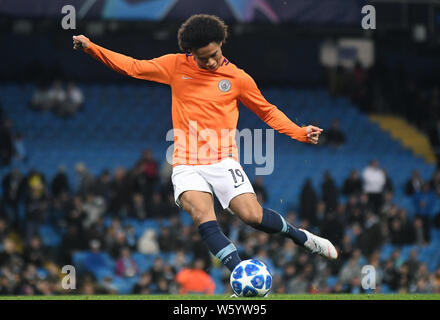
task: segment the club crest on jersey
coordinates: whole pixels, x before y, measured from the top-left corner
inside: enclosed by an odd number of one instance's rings
[[[228,92],[231,88],[231,82],[229,80],[225,79],[220,81],[219,80],[218,86],[219,90],[223,92]]]

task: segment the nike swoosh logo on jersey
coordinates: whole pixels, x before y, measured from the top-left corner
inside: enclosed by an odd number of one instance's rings
[[[194,78],[183,76],[182,74],[182,79],[184,80],[188,79],[192,79]]]
[[[244,184],[244,182],[238,185],[234,185],[234,188],[236,188]]]

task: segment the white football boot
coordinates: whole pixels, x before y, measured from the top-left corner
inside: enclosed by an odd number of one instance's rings
[[[306,242],[304,244],[305,248],[309,250],[310,252],[318,254],[332,260],[337,259],[338,253],[336,249],[330,241],[315,235],[303,229],[298,229],[306,234],[307,238]]]

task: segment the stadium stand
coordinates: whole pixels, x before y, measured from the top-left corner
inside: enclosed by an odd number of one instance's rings
[[[60,164],[64,165],[73,190],[79,187],[74,165],[82,161],[93,176],[97,176],[106,169],[112,171],[118,167],[131,168],[139,158],[142,150],[148,148],[158,157],[163,158],[171,142],[166,142],[166,135],[171,126],[171,102],[169,89],[163,86],[94,84],[79,84],[85,96],[85,103],[82,111],[70,118],[60,118],[53,114],[33,111],[27,106],[36,86],[29,84],[22,85],[12,83],[0,86],[0,93],[4,114],[12,120],[14,132],[22,132],[29,157],[27,161],[13,162],[10,167],[2,167],[1,172],[3,178],[12,168],[17,168],[25,175],[32,167],[43,173],[48,181],[52,181]],[[299,124],[315,123],[324,128],[329,127],[333,119],[338,119],[346,137],[346,143],[337,149],[324,145],[313,146],[297,143],[280,134],[275,134],[275,148],[274,171],[264,182],[270,199],[266,205],[284,214],[289,210],[298,210],[300,193],[306,179],[310,177],[319,197],[324,172],[329,171],[339,189],[352,169],[362,170],[372,158],[377,159],[394,183],[394,202],[407,211],[409,219],[413,220],[416,213],[412,198],[404,194],[404,185],[414,169],[418,169],[427,182],[433,174],[436,168],[405,148],[344,98],[333,98],[324,90],[300,90],[285,88],[264,88],[263,93],[268,101],[279,107],[290,118]],[[141,273],[150,271],[158,255],[166,262],[173,260],[173,253],[144,254],[134,251],[132,256],[139,268],[139,273],[133,278],[116,277],[114,273],[115,258],[106,252],[94,253],[83,249],[72,254],[72,261],[80,273],[91,272],[99,283],[108,276],[114,279],[112,283],[121,294],[131,293]],[[385,262],[396,250],[400,250],[402,262],[407,260],[412,249],[417,249],[421,263],[425,263],[432,274],[440,266],[440,229],[430,228],[430,242],[425,246],[410,244],[402,246],[385,243],[380,249],[380,261]],[[58,248],[67,230],[46,220],[40,227],[40,235],[45,247]],[[162,227],[170,224],[168,220],[125,218],[122,219],[122,226],[133,225],[136,237],[140,237],[146,229],[154,229],[158,238]],[[268,128],[265,124],[242,105],[238,128]],[[209,272],[217,284],[216,293],[228,291],[224,271],[215,264]],[[338,275],[334,274],[327,278],[328,290],[332,290],[338,282]],[[255,178],[255,165],[243,165],[251,181]],[[184,226],[190,227],[191,221],[186,213],[180,212],[179,219]],[[105,227],[109,227],[114,218],[106,214]],[[387,285],[383,284],[382,292],[396,292]],[[440,203],[437,199],[433,213],[440,213]],[[25,218],[24,207],[22,203],[19,208],[21,219]],[[284,270],[274,261],[268,262],[279,270]],[[340,200],[345,203],[346,198],[341,195]]]

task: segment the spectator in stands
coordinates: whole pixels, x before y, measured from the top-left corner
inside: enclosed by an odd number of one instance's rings
[[[342,193],[347,196],[354,195],[358,196],[362,193],[363,189],[362,181],[360,177],[359,172],[358,170],[352,170],[349,176],[344,182]]]
[[[126,247],[121,250],[120,257],[117,259],[116,264],[116,268],[115,272],[117,276],[126,277],[133,277],[137,275],[138,271],[138,267],[135,261],[131,256],[131,253],[129,248]]]
[[[200,235],[195,229],[194,225],[193,224],[190,235],[190,242],[192,242],[192,244],[190,244],[190,248],[192,248],[188,251],[188,253],[192,252],[194,256],[194,260],[199,258],[203,260],[204,260],[204,265],[207,271],[211,266],[212,262],[211,254],[208,250],[205,244],[202,240]]]
[[[102,171],[102,172],[97,178],[94,183],[92,190],[95,195],[103,198],[106,204],[109,204],[111,192],[111,175],[109,170],[106,169]]]
[[[383,245],[385,236],[381,227],[379,219],[376,215],[369,211],[366,216],[365,223],[364,223],[362,232],[359,238],[359,247],[361,248],[362,252],[365,256],[369,256],[377,250]]]
[[[394,261],[390,258],[384,262],[383,273],[383,284],[387,285],[392,291],[396,291],[398,289],[399,283],[399,273],[395,266]]]
[[[92,190],[94,182],[94,178],[90,172],[88,170],[86,166],[83,162],[78,162],[75,166],[75,171],[77,175],[78,182],[78,186],[77,193],[79,195],[83,198]]]
[[[171,290],[173,290],[177,292],[178,291],[173,289],[177,286],[174,284],[174,280],[177,273],[175,268],[171,265],[169,259],[167,259],[167,261],[165,265],[164,266],[163,279],[165,279],[167,283],[168,288],[169,292]]]
[[[339,96],[344,95],[347,87],[347,73],[343,65],[339,65],[335,68],[330,68],[328,71],[328,76],[329,94],[332,96]]]
[[[145,193],[144,195],[146,198],[147,202],[149,202],[153,193],[154,187],[158,181],[159,177],[159,167],[157,162],[151,150],[147,149],[144,150],[141,158],[138,163],[146,180],[144,188]]]
[[[133,288],[132,293],[134,294],[138,294],[147,295],[152,293],[152,283],[151,276],[149,272],[143,272],[139,280],[135,285]]]
[[[411,196],[415,193],[420,192],[422,188],[422,186],[424,182],[418,170],[413,170],[411,177],[406,183],[405,186],[405,193],[406,195]]]
[[[172,235],[170,227],[162,227],[159,235],[158,240],[159,247],[161,252],[172,252],[177,250],[178,246],[177,239]]]
[[[62,238],[61,243],[58,250],[58,261],[60,265],[72,265],[72,256],[74,252],[84,250],[87,246],[85,240],[78,231],[77,225],[73,224],[69,224],[67,230],[66,234]]]
[[[378,213],[382,204],[383,198],[383,193],[386,182],[386,177],[385,173],[383,169],[379,167],[379,162],[376,160],[372,160],[369,165],[365,168],[362,173],[363,185],[363,191],[368,194],[369,201],[373,209],[376,214]]]
[[[2,203],[2,207],[9,221],[13,227],[18,229],[20,226],[20,219],[18,210],[19,200],[23,193],[23,186],[24,188],[22,173],[17,169],[13,169],[11,172],[5,175],[2,181],[2,190],[3,194]]]
[[[201,294],[214,294],[216,285],[210,275],[204,271],[205,267],[203,259],[195,259],[192,265],[192,267],[183,269],[176,275],[175,280],[179,287],[178,289],[180,294],[198,293]]]
[[[83,107],[84,101],[84,96],[82,92],[73,82],[69,82],[66,89],[65,94],[65,99],[56,105],[55,111],[57,115],[63,117],[67,117],[71,116],[75,114]]]
[[[49,89],[47,94],[48,98],[48,103],[45,109],[46,110],[55,111],[59,109],[61,105],[65,102],[66,98],[66,92],[64,89],[60,80],[55,80],[52,85]]]
[[[81,285],[79,289],[79,293],[83,295],[93,295],[97,293],[96,284],[92,281],[94,280],[89,280],[87,281],[81,282]]]
[[[438,116],[436,120],[431,123],[428,129],[428,136],[435,153],[437,162],[437,168],[440,168],[440,116]]]
[[[154,229],[148,228],[148,230],[147,228],[139,239],[137,245],[137,250],[142,253],[145,254],[154,254],[159,252],[159,246],[158,241],[156,238],[156,233]]]
[[[281,274],[274,274],[272,278],[272,286],[271,291],[276,294],[284,294],[286,293],[285,282],[283,282],[283,279]]]
[[[180,248],[176,250],[174,255],[173,255],[169,261],[170,266],[174,269],[176,273],[178,272],[185,267],[189,266],[190,260],[189,256],[185,254],[184,250]]]
[[[324,174],[322,186],[322,199],[326,206],[327,212],[330,211],[336,210],[339,200],[339,192],[338,188],[329,171],[326,171]]]
[[[390,220],[389,224],[389,228],[390,242],[395,245],[403,245],[412,243],[414,238],[414,231],[410,222],[408,221],[406,212],[404,209],[400,209],[395,217]]]
[[[426,217],[434,214],[435,207],[436,201],[436,195],[430,187],[429,182],[425,182],[422,186],[422,190],[414,194],[413,198],[416,214]]]
[[[324,130],[323,135],[323,143],[326,145],[333,147],[339,147],[344,144],[346,140],[345,135],[341,129],[340,128],[339,120],[335,119],[331,122],[331,127],[326,130]]]
[[[159,279],[164,277],[164,267],[165,263],[164,259],[160,256],[156,256],[153,262],[153,266],[151,267],[150,272],[152,279],[152,280],[155,284]]]
[[[25,248],[23,254],[24,259],[26,264],[33,264],[37,267],[39,268],[43,267],[48,260],[49,260],[49,256],[47,251],[45,247],[43,247],[40,237],[36,236],[33,236],[30,241],[29,245],[25,246]]]
[[[14,153],[13,152],[13,157],[14,161],[26,163],[28,159],[28,157],[26,147],[24,142],[23,135],[20,133],[16,133],[13,137],[13,141],[12,141]]]
[[[65,166],[61,165],[58,168],[58,170],[51,183],[51,191],[52,195],[56,198],[62,194],[63,193],[69,193],[70,191],[69,181],[65,170]]]
[[[392,180],[387,171],[388,170],[383,169],[383,171],[385,175],[385,184],[383,189],[383,193],[390,192],[394,192],[394,185]]]
[[[367,97],[368,92],[367,79],[367,72],[362,65],[360,61],[357,61],[354,66],[351,73],[350,78],[350,84],[349,82],[351,93],[350,91],[350,95],[351,101],[355,104],[360,105],[365,112],[365,101]]]
[[[355,246],[353,239],[354,237],[351,235],[347,233],[346,233],[343,238],[343,239],[339,248],[340,256],[341,261],[347,261],[349,257],[351,257],[353,251]]]
[[[361,254],[360,250],[356,249],[353,253],[352,255],[342,268],[340,269],[338,277],[340,282],[344,285],[349,285],[351,281],[354,277],[359,276],[361,273],[361,267],[359,264],[359,259],[361,255]]]
[[[349,283],[347,287],[347,292],[351,294],[362,294],[366,292],[361,283],[361,281],[360,276],[354,276]]]
[[[339,245],[342,241],[344,234],[346,223],[346,219],[344,214],[345,210],[345,206],[341,203],[335,211],[329,211],[326,215],[324,219],[321,223],[319,227],[322,236],[328,237],[335,245]]]
[[[303,271],[299,273],[291,280],[287,283],[286,284],[286,288],[285,292],[289,294],[303,294],[308,293],[309,289],[309,278],[311,270],[311,266],[307,265],[304,271]]]
[[[12,126],[12,120],[5,118],[7,119],[2,119],[0,130],[0,167],[9,166],[14,153]]]
[[[400,268],[399,271],[398,276],[398,280],[397,291],[400,293],[408,293],[411,282],[408,265],[407,263],[403,263]]]
[[[153,192],[151,196],[151,199],[150,204],[148,209],[149,217],[149,218],[160,219],[161,219],[168,216],[167,207],[163,201],[161,194],[158,192]]]
[[[431,179],[430,182],[430,187],[433,192],[440,198],[440,166],[433,174]]]
[[[410,290],[408,290],[412,293],[427,293],[432,292],[432,291],[429,272],[426,263],[421,263],[417,271],[414,279],[410,286]]]
[[[434,217],[436,208],[437,201],[438,201],[435,193],[430,187],[429,182],[425,182],[422,187],[421,191],[414,194],[413,197],[413,201],[416,215],[420,217],[423,221],[423,228],[425,231],[425,236],[428,236],[429,240],[429,227]]]
[[[143,197],[142,194],[138,193],[134,193],[132,196],[132,200],[130,206],[130,211],[129,215],[140,220],[142,220],[146,219],[148,215],[147,212],[145,202]]]
[[[423,222],[425,221],[420,216],[416,216],[413,222],[414,238],[414,243],[419,246],[424,246],[428,243],[430,238],[429,233],[429,225]]]
[[[49,110],[51,106],[51,102],[49,96],[49,91],[46,85],[42,83],[40,83],[35,90],[29,103],[30,108],[37,111],[47,111]]]
[[[440,265],[436,268],[435,273],[433,279],[433,285],[434,289],[433,292],[438,294],[439,292],[440,294]]]
[[[114,285],[113,280],[114,279],[110,276],[104,276],[100,284],[97,289],[97,293],[102,294],[113,294],[113,295],[117,294],[118,290],[118,288]]]
[[[266,189],[264,185],[264,181],[262,177],[261,176],[257,176],[259,177],[256,177],[253,184],[252,185],[258,201],[259,201],[260,204],[263,204],[267,202],[268,201],[268,197]]]
[[[42,224],[48,215],[49,204],[49,200],[45,185],[45,179],[37,172],[33,172],[29,175],[28,182],[29,190],[27,195],[26,202],[25,223],[26,221],[26,241],[29,242],[34,235],[39,235],[39,230],[40,224]]]
[[[97,197],[91,192],[86,195],[85,201],[83,205],[83,210],[85,214],[83,224],[85,228],[89,228],[98,221],[99,218],[104,214],[106,209],[106,205],[102,197]]]
[[[410,283],[411,282],[414,280],[416,273],[420,265],[420,261],[418,259],[418,253],[417,249],[414,249],[410,252],[408,260],[406,262],[408,269],[408,274]]]
[[[345,205],[345,211],[344,215],[347,217],[347,221],[349,225],[351,225],[355,223],[360,223],[358,224],[363,225],[365,218],[365,213],[361,208],[358,203],[358,199],[359,198],[354,195],[350,195]]]
[[[128,215],[130,198],[130,187],[128,177],[126,171],[123,167],[117,167],[114,172],[114,176],[110,186],[111,186],[110,197],[109,211],[115,216],[120,217],[124,217]]]
[[[137,238],[135,229],[133,225],[129,224],[127,225],[126,225],[124,229],[125,233],[124,233],[127,246],[130,250],[132,252],[136,251],[138,239]]]
[[[114,259],[118,258],[122,249],[127,246],[126,238],[125,235],[125,231],[121,224],[119,220],[114,220],[113,222],[112,229],[113,233],[109,235],[111,236],[110,242],[106,242],[107,249],[106,249]],[[105,239],[108,240],[108,238]]]
[[[2,270],[4,275],[9,271],[12,273],[18,273],[24,265],[24,260],[21,255],[20,255],[16,244],[13,240],[8,237],[4,239],[2,245],[2,249],[0,252],[0,264],[3,268]]]
[[[302,189],[300,197],[300,207],[299,212],[301,219],[307,219],[312,226],[317,224],[316,210],[317,210],[318,197],[316,192],[313,186],[311,179],[307,179]]]
[[[168,294],[170,293],[170,289],[169,282],[164,278],[159,278],[161,279],[157,280],[157,284],[156,288],[154,292],[154,294]]]

